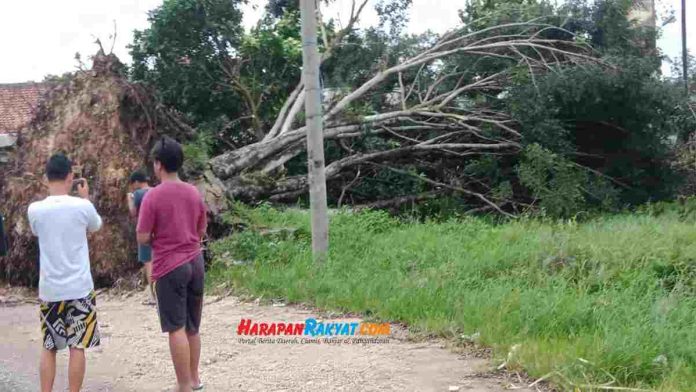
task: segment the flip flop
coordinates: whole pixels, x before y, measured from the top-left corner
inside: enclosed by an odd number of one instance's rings
[[[200,385],[194,386],[193,385],[192,390],[196,391],[203,390],[204,386],[204,384],[202,383],[198,384]]]

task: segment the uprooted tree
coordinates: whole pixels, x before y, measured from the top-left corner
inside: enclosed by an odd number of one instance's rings
[[[160,134],[169,134],[184,140],[191,138],[194,131],[180,119],[178,114],[159,105],[150,90],[141,85],[131,83],[125,78],[124,67],[115,56],[99,52],[94,58],[92,70],[84,70],[55,81],[37,109],[29,126],[19,134],[17,146],[10,161],[0,173],[0,197],[6,220],[10,246],[8,256],[0,258],[0,278],[12,283],[33,284],[38,276],[39,249],[28,224],[26,213],[30,203],[48,195],[43,175],[45,163],[51,154],[61,151],[82,167],[83,176],[89,180],[93,200],[105,223],[100,231],[90,235],[90,258],[95,282],[100,285],[111,284],[136,268],[134,227],[128,215],[125,201],[129,172],[149,166],[149,150]],[[212,211],[219,205],[214,186],[203,178],[188,178],[200,186]]]
[[[321,25],[319,36],[323,52],[325,135],[330,199],[337,205],[347,204],[383,207],[452,195],[471,211],[491,210],[506,214],[539,205],[555,215],[569,215],[584,207],[587,200],[599,205],[634,203],[669,196],[670,180],[658,185],[653,179],[672,176],[665,163],[670,152],[666,139],[684,125],[673,96],[653,75],[659,64],[652,55],[643,55],[633,41],[641,37],[625,17],[627,1],[606,1],[591,9],[583,0],[574,0],[559,10],[545,1],[519,2],[515,1],[467,2],[462,27],[440,37],[430,34],[414,37],[401,34],[409,0],[379,1],[380,26],[359,31],[355,25],[368,2],[353,2],[352,13],[343,27],[333,20]],[[295,1],[274,1],[256,28],[246,35],[232,26],[242,12],[229,6],[221,16],[211,2],[171,0],[151,15],[151,28],[139,34],[134,45],[134,76],[159,86],[164,100],[199,120],[199,133],[213,134],[216,154],[206,165],[224,183],[229,197],[245,200],[295,201],[307,192],[303,85],[298,82],[300,45]],[[182,38],[168,21],[189,18],[194,31]],[[210,86],[210,90],[188,89],[186,80],[195,79]],[[204,112],[193,96],[205,99],[210,93],[214,98]],[[220,116],[207,116],[217,110]]]
[[[400,59],[398,64],[381,69],[354,91],[340,92],[328,103],[325,118],[325,139],[339,142],[346,155],[326,165],[327,179],[334,180],[349,173],[357,178],[357,167],[373,165],[389,167],[392,162],[407,162],[416,166],[439,166],[440,172],[456,168],[469,157],[518,153],[521,149],[520,134],[511,118],[495,102],[521,65],[531,74],[547,71],[552,67],[567,64],[596,61],[586,46],[567,40],[544,38],[540,32],[558,28],[542,23],[531,22],[508,24],[466,34],[450,33],[430,47],[408,58]],[[254,173],[258,176],[271,176],[290,160],[302,153],[305,147],[305,127],[296,119],[304,98],[304,88],[300,82],[283,106],[273,127],[266,132],[262,140],[213,158],[210,162],[213,172],[226,183],[229,193],[234,197],[246,199],[275,198],[294,198],[307,187],[306,176],[301,175],[277,179],[266,184],[248,179],[246,173]],[[447,57],[465,55],[480,59],[497,58],[506,60],[510,64],[482,75],[465,68],[440,66]],[[484,194],[445,181],[422,177],[423,181],[438,187],[463,193],[496,210],[503,211]],[[355,113],[365,100],[374,99],[375,92],[382,95],[382,112],[371,114]],[[352,146],[356,141],[378,136],[383,147],[369,152],[363,152]],[[333,43],[329,45],[324,57],[329,58]]]

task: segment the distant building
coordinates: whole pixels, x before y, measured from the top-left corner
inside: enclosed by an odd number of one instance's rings
[[[639,25],[652,28],[656,27],[656,21],[655,0],[634,0],[634,4],[629,14],[629,19],[635,20]]]
[[[633,0],[633,6],[630,11],[628,16],[629,20],[634,21],[638,26],[646,29],[655,30],[657,17],[656,16],[655,0]],[[650,34],[643,42],[639,42],[636,44],[640,45],[646,54],[655,54],[657,50],[656,39],[656,34]]]
[[[46,84],[38,83],[20,83],[16,84],[0,84],[0,163],[5,163],[8,158],[8,152],[13,148],[17,138],[17,134],[28,126],[42,98],[48,87]]]

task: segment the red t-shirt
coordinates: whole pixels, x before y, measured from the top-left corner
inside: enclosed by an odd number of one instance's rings
[[[192,260],[201,253],[200,236],[205,229],[207,223],[206,208],[202,196],[194,186],[183,182],[175,182],[167,181],[152,189],[145,195],[139,213],[137,229],[138,233],[152,233],[153,267],[152,277],[156,280],[178,267]]]

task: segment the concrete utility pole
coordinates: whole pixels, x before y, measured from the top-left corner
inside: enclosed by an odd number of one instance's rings
[[[686,0],[681,0],[682,10],[682,14],[681,12],[682,20],[682,45],[683,67],[683,74],[685,90],[688,97],[689,91],[688,66],[688,56],[687,35],[686,12]]]
[[[306,92],[305,105],[307,136],[308,168],[312,229],[312,248],[315,261],[322,262],[326,260],[328,249],[328,220],[325,169],[320,75],[320,61],[317,43],[317,23],[316,0],[300,0],[303,49],[303,80]]]

